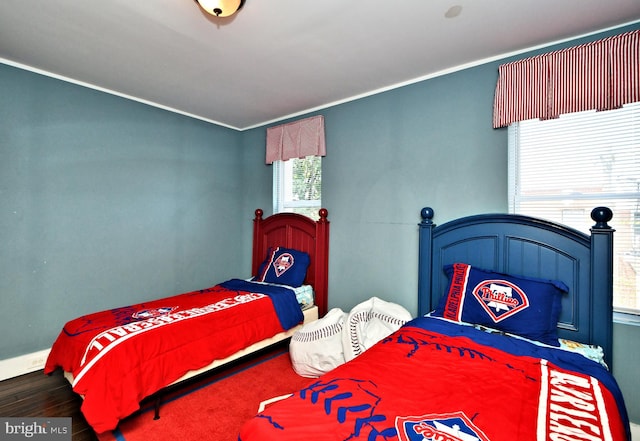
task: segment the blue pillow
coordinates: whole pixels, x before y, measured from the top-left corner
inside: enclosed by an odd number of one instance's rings
[[[448,289],[432,315],[456,321],[477,324],[524,337],[554,346],[558,346],[557,325],[561,309],[562,295],[568,292],[568,288],[563,282],[510,275],[476,268],[464,263],[456,263],[443,268],[449,279]]]
[[[304,281],[310,261],[309,255],[307,253],[292,249],[280,247],[268,249],[266,260],[261,265],[256,280],[261,282],[282,284],[297,287],[301,286]]]

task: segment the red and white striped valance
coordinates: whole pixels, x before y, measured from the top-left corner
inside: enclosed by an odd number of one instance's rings
[[[270,164],[277,160],[285,161],[292,158],[302,158],[308,156],[325,156],[326,152],[324,122],[324,117],[320,115],[273,127],[267,128],[266,153],[266,163]]]
[[[545,119],[556,118],[561,114],[589,110],[608,110],[618,108],[627,103],[640,101],[640,30],[626,33],[574,47],[501,65],[495,94],[493,128],[508,126],[513,122],[535,118]]]

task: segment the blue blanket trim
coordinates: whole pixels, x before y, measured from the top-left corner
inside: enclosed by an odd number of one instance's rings
[[[282,327],[287,330],[299,324],[303,321],[304,317],[293,290],[285,287],[255,283],[241,279],[232,279],[219,284],[224,288],[232,290],[259,293],[267,295],[272,301],[277,315]]]
[[[619,410],[626,427],[628,439],[630,439],[630,428],[628,416],[622,393],[614,377],[608,370],[598,363],[579,354],[549,346],[542,346],[523,339],[498,333],[489,333],[470,326],[455,323],[434,317],[417,317],[403,326],[407,327],[411,326],[453,337],[461,336],[469,338],[479,344],[493,347],[517,356],[530,356],[545,359],[564,369],[581,373],[594,377],[610,391],[618,403]]]

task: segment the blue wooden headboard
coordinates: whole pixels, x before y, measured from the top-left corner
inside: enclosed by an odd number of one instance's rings
[[[421,212],[422,221],[419,225],[419,301],[418,306],[420,316],[433,310],[447,287],[447,279],[442,269],[445,264],[463,262],[482,268],[517,275],[549,279],[562,280],[571,290],[563,300],[559,326],[559,337],[600,346],[604,349],[606,362],[612,363],[612,339],[613,231],[607,223],[612,219],[612,211],[606,207],[598,207],[592,210],[591,217],[595,222],[590,236],[566,226],[548,221],[521,215],[499,214],[478,215],[457,219],[438,226],[433,222],[434,210],[426,206]]]

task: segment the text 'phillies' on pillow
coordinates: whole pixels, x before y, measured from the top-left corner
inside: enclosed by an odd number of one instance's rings
[[[539,279],[500,273],[476,268],[464,263],[456,263],[443,268],[449,279],[448,287],[438,306],[432,315],[455,321],[482,325],[558,347],[557,326],[561,310],[562,296],[568,292],[568,287],[561,281]]]
[[[268,249],[266,260],[261,265],[256,280],[261,282],[281,284],[296,287],[301,286],[304,281],[310,261],[309,255],[307,253],[293,249],[278,247]]]

